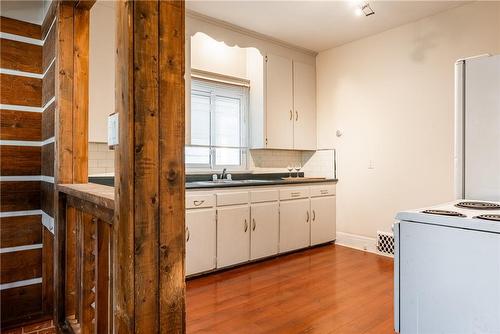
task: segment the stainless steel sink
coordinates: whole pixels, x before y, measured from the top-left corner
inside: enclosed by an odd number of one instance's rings
[[[248,183],[266,183],[273,182],[270,180],[263,180],[253,179],[249,179],[247,180],[234,180],[233,182]]]
[[[225,180],[207,181],[199,181],[189,182],[190,184],[194,184],[204,186],[211,186],[221,184],[245,184],[250,183],[248,184],[255,183],[266,183],[271,182],[273,181],[265,180],[254,180],[250,179],[244,180],[229,180],[223,179]]]

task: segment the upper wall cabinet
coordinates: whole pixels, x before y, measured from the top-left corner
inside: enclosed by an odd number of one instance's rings
[[[262,118],[251,116],[251,128],[252,148],[285,149],[308,150],[315,150],[317,141],[316,134],[316,76],[314,66],[288,58],[267,53],[265,65],[264,85],[265,103]],[[251,112],[259,112],[257,107],[250,105]]]
[[[314,66],[294,61],[293,64],[293,95],[295,116],[294,129],[294,149],[301,150],[315,150],[317,145],[316,124],[316,85],[315,70]]]
[[[285,149],[293,149],[294,125],[293,96],[293,67],[292,60],[284,57],[268,54],[266,61],[266,85],[266,119],[267,123],[266,140],[266,148]]]

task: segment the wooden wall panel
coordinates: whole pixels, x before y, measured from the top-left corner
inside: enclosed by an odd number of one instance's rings
[[[12,211],[33,210],[40,209],[40,193],[41,181],[0,181],[0,211]]]
[[[42,88],[42,106],[43,106],[55,96],[55,62],[47,71],[43,79]]]
[[[41,209],[46,213],[52,217],[54,217],[54,184],[47,182],[43,182],[42,180],[41,185]]]
[[[41,39],[41,27],[38,25],[9,18],[1,16],[0,21],[0,31],[6,33],[14,34],[35,39]]]
[[[40,277],[42,276],[42,249],[33,249],[31,250],[26,250],[7,253],[0,253],[0,261],[2,265],[0,269],[0,282],[1,284]]]
[[[52,1],[41,26],[41,35],[42,39],[46,39],[47,34],[49,33],[49,29],[51,28],[53,23],[55,19],[57,7],[57,1]]]
[[[0,68],[42,74],[42,46],[22,42],[6,39],[0,39]]]
[[[0,110],[0,140],[17,140],[40,141],[42,137],[42,114],[35,112],[27,112],[11,110]]]
[[[31,285],[3,290],[0,292],[1,308],[1,313],[2,323],[9,320],[24,317],[31,313],[35,313],[40,311],[42,307],[42,284],[35,284]]]
[[[2,158],[0,161],[0,174],[3,176],[38,175],[40,175],[41,169],[41,147],[29,146],[18,146],[2,145],[0,148],[0,155]]]
[[[55,48],[56,42],[55,37],[56,35],[54,26],[50,31],[46,37],[43,47],[42,56],[42,68],[44,72],[45,72],[48,67],[54,59],[55,57]]]
[[[54,143],[52,143],[42,146],[41,151],[42,149],[41,155],[42,157],[41,174],[47,176],[54,176]]]
[[[42,122],[41,126],[42,128],[42,140],[45,140],[49,138],[54,137],[55,117],[55,101],[48,106],[47,107],[42,114]]]
[[[43,238],[42,261],[42,299],[43,311],[46,313],[53,313],[53,281],[54,249],[54,236],[47,228],[43,227]]]
[[[1,231],[0,238],[0,247],[2,248],[36,244],[42,243],[42,230],[41,215],[32,215],[30,216],[26,216],[4,217],[0,218],[0,227]]]
[[[0,92],[2,104],[9,104],[26,106],[37,107],[41,107],[42,97],[42,80],[37,78],[25,77],[6,74],[0,74],[1,90]]]
[[[41,224],[41,215],[6,217],[0,219],[0,237],[1,247],[11,247],[43,243],[43,248],[5,253],[0,254],[0,283],[12,282],[43,276],[42,283],[16,288],[5,289],[0,292],[1,304],[1,326],[17,326],[29,321],[43,320],[52,313],[53,299],[53,242],[51,233]],[[54,65],[42,79],[6,74],[0,74],[1,103],[34,107],[41,107],[55,95]],[[41,147],[0,145],[0,175],[5,176],[40,175],[42,171],[41,164],[43,158],[43,172],[48,176],[53,176],[54,156],[54,143]],[[54,104],[41,113],[4,110],[0,111],[1,127],[0,138],[4,140],[41,141],[54,136]],[[48,35],[43,47],[26,43],[4,39],[0,40],[0,67],[9,69],[39,74],[43,73],[54,58],[55,48],[55,34]],[[0,185],[0,211],[39,210],[43,204],[46,211],[53,213],[54,186],[49,183],[37,181],[2,181]],[[1,18],[1,31],[13,34],[42,40],[42,27],[24,22]],[[57,2],[51,4],[52,21]],[[44,26],[44,38],[50,26],[47,22]]]

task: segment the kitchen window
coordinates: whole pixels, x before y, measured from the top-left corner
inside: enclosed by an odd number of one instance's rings
[[[193,78],[191,88],[191,145],[186,146],[185,157],[187,167],[191,169],[205,169],[218,170],[226,167],[233,169],[246,169],[247,141],[248,124],[247,120],[248,98],[248,87],[212,81]]]

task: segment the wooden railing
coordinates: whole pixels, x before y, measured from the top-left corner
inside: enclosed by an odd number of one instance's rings
[[[112,274],[112,243],[113,235],[112,230],[114,211],[114,188],[95,184],[65,184],[57,186],[58,202],[58,220],[56,228],[56,289],[55,293],[56,313],[56,322],[61,332],[72,333],[92,334],[97,333],[101,334],[112,333],[112,287],[113,283]]]

